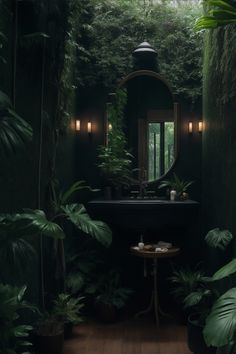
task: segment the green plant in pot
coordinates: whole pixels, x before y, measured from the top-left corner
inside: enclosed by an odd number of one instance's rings
[[[233,273],[236,272],[236,260],[232,260],[221,268],[212,276],[207,276],[203,273],[196,273],[196,271],[189,275],[189,269],[186,271],[188,275],[187,277],[183,277],[184,270],[176,271],[172,280],[175,285],[175,294],[182,294],[182,302],[185,308],[189,309],[190,313],[188,320],[188,344],[191,351],[197,354],[204,354],[213,353],[217,350],[210,345],[214,345],[216,343],[204,340],[203,334],[205,330],[204,328],[213,305],[225,290],[229,287],[230,283],[228,280]],[[216,249],[224,250],[232,240],[233,236],[228,230],[221,230],[217,228],[208,232],[205,238],[205,240],[209,247],[212,247]],[[189,294],[185,290],[189,288]]]
[[[82,297],[73,298],[71,295],[62,293],[58,295],[58,299],[54,300],[54,305],[52,311],[54,315],[58,320],[58,321],[63,322],[64,326],[64,337],[67,338],[71,337],[73,325],[80,323],[83,320],[81,314],[81,310],[85,304],[82,302],[84,298]]]
[[[30,354],[32,345],[31,341],[29,339],[30,332],[32,331],[33,327],[22,323],[21,314],[21,310],[34,310],[34,307],[25,302],[24,298],[26,290],[26,286],[24,286],[19,288],[8,285],[0,284],[0,348],[0,352],[6,354],[26,354]],[[1,350],[4,349],[4,352]]]
[[[168,190],[169,194],[172,190],[176,192],[176,199],[179,200],[184,200],[188,198],[188,192],[187,194],[188,188],[195,182],[193,181],[185,181],[181,179],[174,173],[172,178],[171,178],[168,180],[162,180],[160,185],[159,188],[160,189],[165,188]]]
[[[98,317],[101,321],[106,322],[115,322],[117,318],[117,311],[124,307],[128,299],[132,292],[132,290],[128,288],[122,287],[120,283],[120,274],[115,270],[111,270],[110,272],[104,275],[101,275],[97,292],[95,299],[95,310]]]

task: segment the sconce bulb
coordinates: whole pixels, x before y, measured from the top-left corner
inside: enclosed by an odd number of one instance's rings
[[[110,122],[108,125],[108,131],[112,131],[112,124]]]
[[[87,126],[87,128],[89,135],[92,131],[92,125],[91,121],[88,121]]]
[[[200,134],[203,130],[203,122],[201,119],[198,123],[198,130]]]
[[[188,123],[188,127],[189,133],[192,133],[193,131],[193,123],[191,121]]]
[[[81,127],[81,123],[80,120],[76,120],[75,123],[75,129],[76,131],[80,131]]]

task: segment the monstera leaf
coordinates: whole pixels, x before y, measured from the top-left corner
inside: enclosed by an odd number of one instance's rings
[[[26,210],[25,214],[22,214],[21,217],[25,222],[25,226],[23,229],[26,235],[27,234],[42,234],[43,236],[50,237],[56,239],[64,239],[65,237],[64,231],[62,229],[58,224],[51,221],[47,219],[45,213],[41,210]]]
[[[211,346],[221,347],[229,344],[233,339],[235,335],[236,327],[236,288],[232,288],[224,294],[215,302],[209,315],[206,320],[206,324],[203,331],[204,338],[208,346],[213,345]]]
[[[210,230],[205,237],[205,240],[209,247],[216,248],[223,250],[225,250],[225,249],[232,240],[233,238],[233,236],[231,232],[227,230],[220,230],[219,228],[215,228],[215,229]]]
[[[111,244],[112,234],[110,229],[104,222],[91,219],[87,212],[85,208],[82,204],[70,204],[61,207],[64,212],[69,220],[79,229],[85,233],[90,235],[102,244],[107,247]]]
[[[7,95],[0,91],[0,150],[2,155],[6,155],[10,153],[14,153],[20,148],[24,147],[26,143],[32,139],[32,129],[30,125],[24,120],[13,110],[10,99]]]

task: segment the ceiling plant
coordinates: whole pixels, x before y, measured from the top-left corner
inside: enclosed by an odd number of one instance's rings
[[[198,19],[196,22],[195,26],[196,30],[209,29],[216,28],[220,26],[223,26],[236,23],[236,4],[234,0],[205,0],[204,2],[205,10],[206,14]]]

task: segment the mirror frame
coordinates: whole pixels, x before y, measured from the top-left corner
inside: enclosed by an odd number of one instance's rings
[[[171,166],[168,170],[168,171],[158,178],[154,180],[150,181],[147,180],[146,183],[151,184],[149,185],[154,184],[160,181],[166,177],[173,169],[176,163],[179,153],[179,147],[180,133],[179,129],[180,117],[180,104],[176,100],[168,81],[159,74],[157,72],[149,70],[139,70],[132,72],[119,81],[117,89],[122,89],[129,80],[131,80],[136,77],[145,76],[151,77],[162,82],[167,88],[169,91],[172,97],[173,103],[173,108],[175,127],[175,135],[174,144],[175,149],[174,160]],[[106,127],[108,126],[107,115],[106,116]],[[106,129],[106,136],[107,134],[107,127]],[[105,143],[107,143],[107,139],[106,138]],[[138,159],[139,161],[139,156]]]

